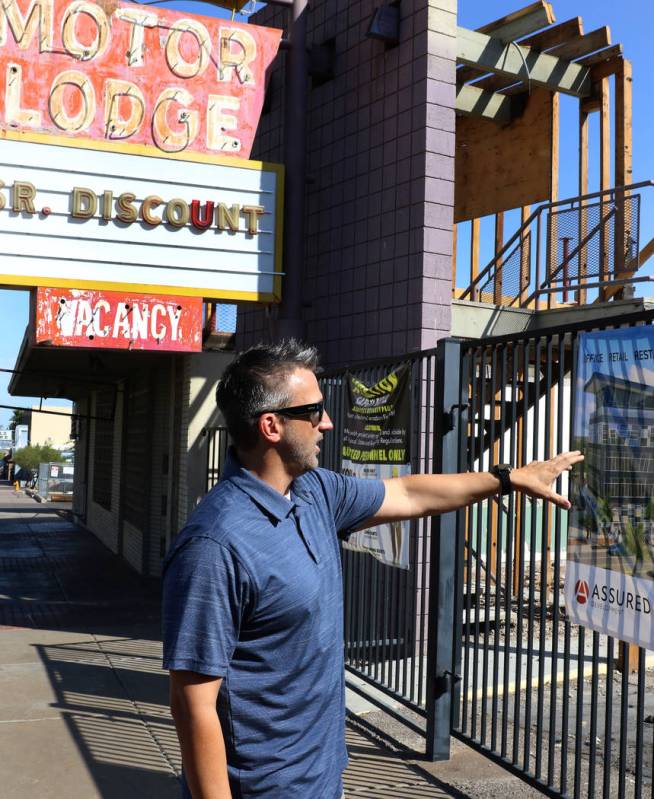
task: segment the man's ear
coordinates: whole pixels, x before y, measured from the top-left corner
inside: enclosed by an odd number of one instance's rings
[[[258,420],[258,426],[259,432],[262,438],[266,443],[271,444],[278,443],[281,437],[282,429],[282,423],[279,416],[273,413],[263,413]]]

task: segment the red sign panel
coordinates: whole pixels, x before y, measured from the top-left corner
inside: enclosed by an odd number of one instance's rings
[[[97,3],[84,0],[3,0],[0,9],[0,94],[5,100],[0,119],[0,128],[156,146],[161,151],[173,153],[192,151],[248,158],[264,100],[266,70],[277,53],[282,31],[158,8],[108,0]]]
[[[73,347],[193,352],[202,350],[202,298],[168,296],[164,297],[89,290],[73,290],[39,287],[37,291],[36,310],[36,342],[60,346]]]

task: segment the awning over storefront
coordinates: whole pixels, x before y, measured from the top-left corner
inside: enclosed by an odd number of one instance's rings
[[[135,369],[141,370],[162,367],[169,362],[170,352],[156,353],[141,351],[118,351],[56,347],[33,344],[26,330],[8,388],[9,393],[13,396],[64,398],[75,401],[85,398],[91,391],[115,384],[127,378]]]

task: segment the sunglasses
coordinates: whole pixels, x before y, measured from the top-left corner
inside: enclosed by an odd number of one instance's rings
[[[322,419],[324,414],[324,400],[319,401],[319,402],[285,408],[271,409],[260,411],[257,417],[264,413],[273,413],[291,418],[305,418],[309,420],[314,427],[318,425]]]

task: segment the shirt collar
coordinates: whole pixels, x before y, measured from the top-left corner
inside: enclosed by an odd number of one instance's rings
[[[279,521],[289,516],[296,506],[308,503],[310,499],[307,493],[299,486],[296,491],[295,480],[291,487],[291,501],[242,466],[233,447],[229,447],[226,462],[221,479],[230,481],[244,492],[267,513]]]

